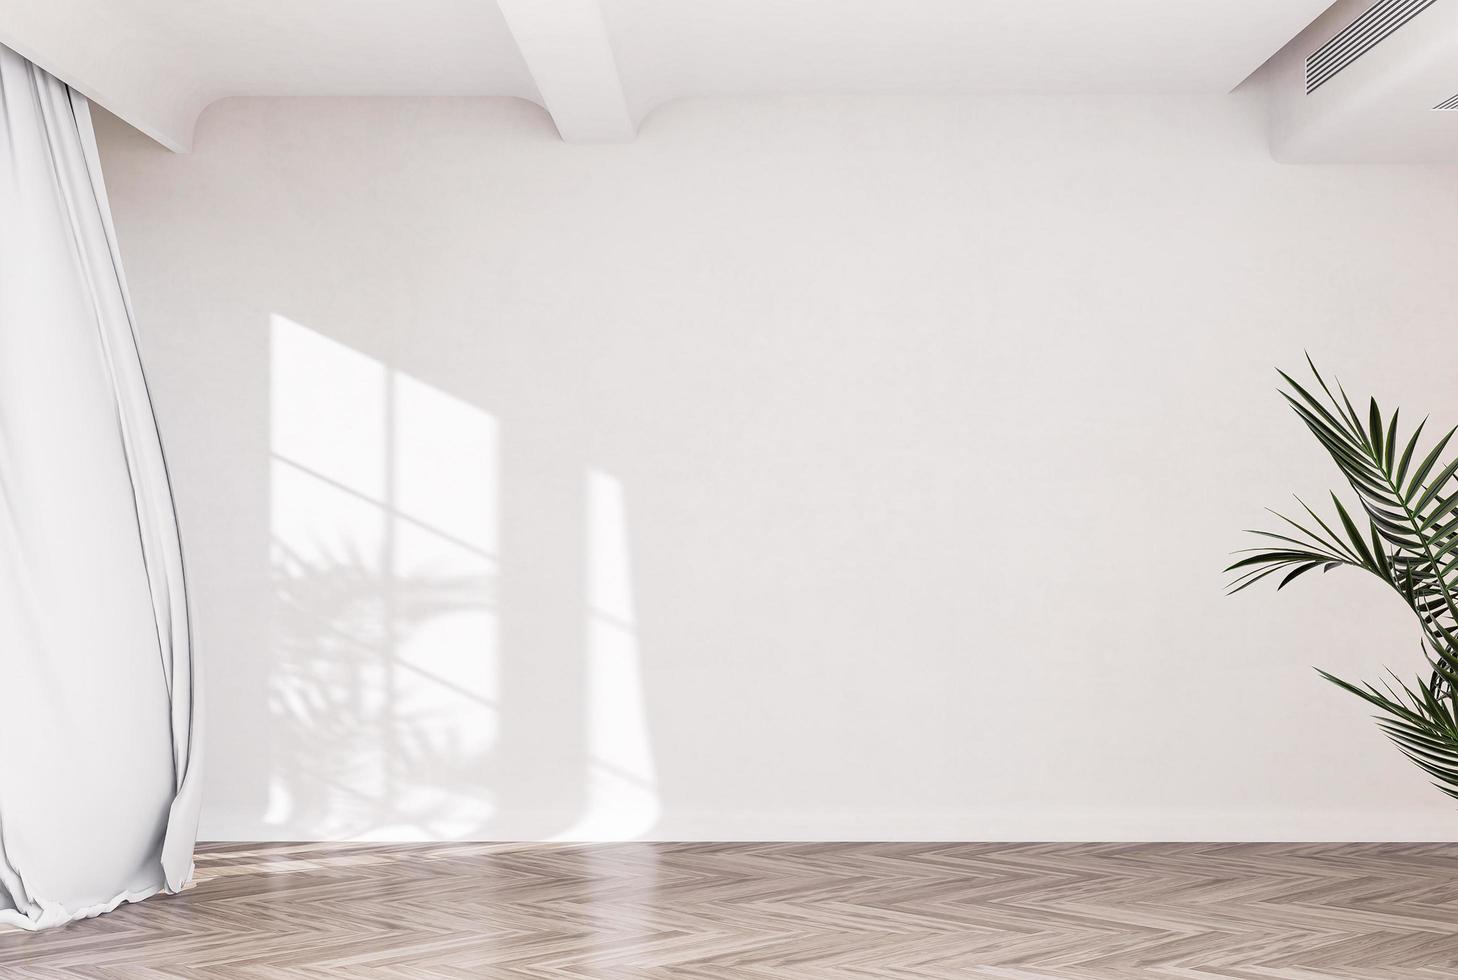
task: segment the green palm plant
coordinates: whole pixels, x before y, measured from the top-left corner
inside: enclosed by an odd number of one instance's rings
[[[1421,646],[1429,671],[1409,684],[1393,674],[1380,688],[1370,683],[1354,684],[1320,670],[1321,676],[1379,709],[1378,724],[1411,761],[1427,773],[1442,792],[1458,799],[1458,487],[1450,487],[1458,470],[1458,457],[1444,465],[1439,462],[1458,426],[1439,438],[1425,453],[1418,453],[1426,418],[1403,439],[1396,409],[1387,420],[1373,398],[1363,419],[1339,384],[1330,387],[1308,357],[1317,395],[1282,371],[1283,397],[1334,460],[1361,506],[1349,509],[1333,492],[1334,519],[1325,520],[1297,497],[1304,514],[1297,519],[1272,511],[1283,523],[1280,531],[1250,531],[1262,538],[1261,546],[1243,550],[1226,571],[1235,575],[1229,590],[1232,595],[1280,572],[1278,590],[1310,571],[1352,567],[1367,571],[1394,589],[1415,615],[1421,629]]]

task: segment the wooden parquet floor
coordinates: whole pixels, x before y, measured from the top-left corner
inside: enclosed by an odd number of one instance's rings
[[[199,851],[199,883],[182,894],[124,907],[109,915],[40,934],[0,932],[0,976],[7,980],[234,980],[291,980],[465,978],[780,980],[955,978],[1182,978],[1428,980],[1458,977],[1458,844],[701,844],[517,845],[460,843],[419,845],[210,845]]]

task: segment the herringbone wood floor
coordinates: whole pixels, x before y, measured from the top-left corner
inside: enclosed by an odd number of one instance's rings
[[[617,980],[622,977],[733,980],[853,978],[1181,978],[1434,980],[1458,976],[1458,846],[1429,844],[799,844],[427,845],[211,845],[200,850],[197,887],[43,934],[0,933],[0,975],[4,980],[296,978]]]

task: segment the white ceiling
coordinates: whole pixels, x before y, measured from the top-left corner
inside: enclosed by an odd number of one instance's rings
[[[693,95],[827,91],[1229,92],[1319,14],[1332,0],[679,0],[602,0],[630,99],[639,112],[674,98]]]
[[[567,139],[628,139],[641,117],[665,101],[686,96],[802,92],[1226,92],[1235,86],[1323,11],[1328,0],[502,0],[0,0],[0,39],[172,148],[189,147],[196,117],[215,99],[248,95],[492,95],[521,97],[544,103]]]

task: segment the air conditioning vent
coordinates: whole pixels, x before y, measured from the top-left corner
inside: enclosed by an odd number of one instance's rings
[[[1434,2],[1434,0],[1379,0],[1377,2],[1314,52],[1306,60],[1305,80],[1307,94],[1313,92],[1393,33]]]
[[[1458,95],[1455,95],[1433,107],[1434,110],[1445,111],[1458,111]]]

